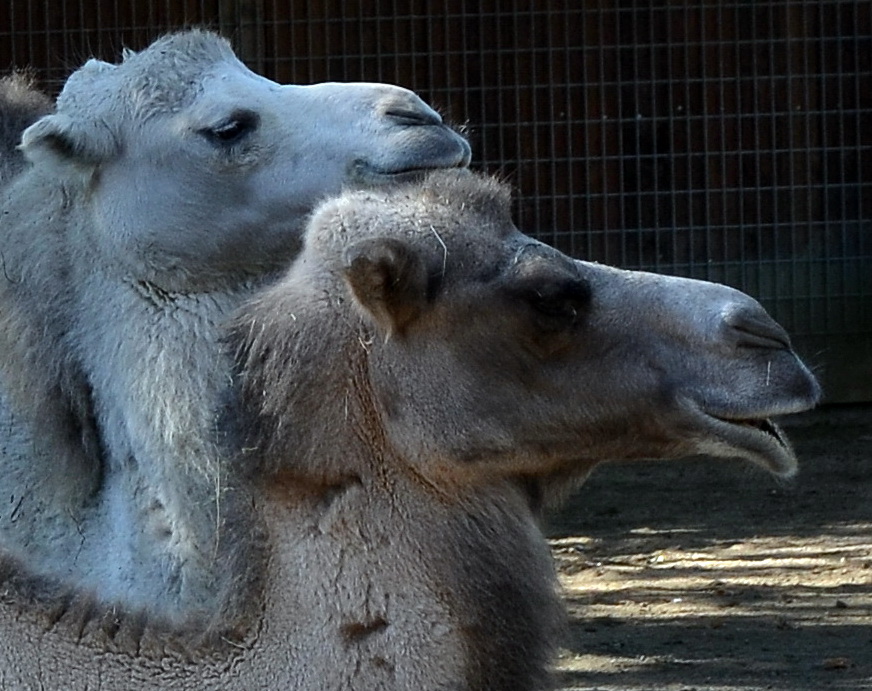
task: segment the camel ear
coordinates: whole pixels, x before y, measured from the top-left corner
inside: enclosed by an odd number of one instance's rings
[[[105,116],[114,92],[110,83],[117,66],[93,58],[69,77],[57,102],[57,111],[38,120],[24,131],[20,148],[31,162],[47,157],[63,163],[70,162],[92,166],[113,158],[120,150],[120,144],[107,124]]]
[[[386,333],[386,339],[395,333],[401,334],[422,312],[426,302],[427,282],[427,271],[423,259],[408,245],[395,239],[385,238],[370,238],[356,243],[346,250],[344,258],[345,277],[358,303]]]
[[[93,166],[110,159],[119,151],[118,143],[107,126],[101,121],[97,120],[81,122],[63,113],[56,113],[43,117],[25,130],[22,136],[21,148],[29,160],[35,162],[41,158],[47,157],[65,162],[73,162]]]

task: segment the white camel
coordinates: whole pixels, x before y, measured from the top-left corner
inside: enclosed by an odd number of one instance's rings
[[[212,612],[224,595],[211,589],[225,544],[220,537],[228,509],[220,500],[226,488],[215,444],[212,405],[227,380],[230,368],[218,342],[221,320],[297,254],[303,221],[318,201],[348,185],[369,186],[401,181],[426,169],[467,165],[470,146],[412,92],[380,83],[281,86],[247,70],[222,38],[195,30],[165,37],[140,53],[127,53],[119,66],[91,60],[69,78],[52,112],[46,114],[44,101],[10,88],[3,109],[12,126],[40,117],[23,132],[20,159],[6,151],[7,169],[18,172],[0,192],[0,448],[0,551],[8,562],[24,563],[30,573],[135,609],[141,607],[172,620],[187,621],[192,612]],[[209,499],[199,495],[204,476],[212,488]]]

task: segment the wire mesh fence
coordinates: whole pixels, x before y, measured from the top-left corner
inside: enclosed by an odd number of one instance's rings
[[[872,3],[842,0],[688,1],[608,2],[604,1],[470,0],[118,0],[96,3],[85,0],[11,0],[0,12],[0,66],[32,66],[45,88],[56,92],[67,73],[90,55],[115,61],[122,47],[141,48],[162,32],[192,25],[208,26],[232,38],[240,56],[255,70],[281,82],[386,81],[413,88],[469,133],[475,154],[474,164],[508,179],[517,186],[516,218],[522,228],[574,255],[621,266],[680,274],[733,284],[759,298],[794,335],[803,353],[823,369],[831,400],[872,400]]]

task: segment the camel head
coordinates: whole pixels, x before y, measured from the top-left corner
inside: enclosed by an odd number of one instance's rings
[[[317,295],[341,294],[360,316],[359,333],[350,341],[363,359],[375,409],[388,445],[433,482],[491,481],[494,477],[564,477],[585,473],[601,460],[666,459],[700,454],[747,459],[780,476],[793,474],[797,462],[785,437],[769,418],[808,409],[819,399],[819,386],[792,349],[788,336],[751,297],[729,287],[701,281],[622,270],[570,258],[520,232],[510,221],[508,193],[500,184],[468,174],[433,174],[425,184],[397,190],[350,193],[324,205],[314,216],[303,255],[279,290],[293,294],[297,285],[319,284],[312,303],[325,304]],[[292,398],[286,388],[263,380],[255,388],[265,392],[262,410],[277,417]],[[309,310],[299,296],[285,308],[303,324]],[[250,326],[252,335],[274,329],[264,315]],[[266,361],[289,362],[293,357],[281,349]],[[305,328],[292,325],[285,340],[292,343]],[[280,381],[279,367],[266,373],[268,378]],[[290,447],[308,448],[306,440],[294,439]],[[286,415],[298,420],[303,410]]]
[[[119,66],[92,59],[69,78],[58,100],[57,109],[24,131],[22,148],[28,157],[49,171],[79,180],[87,193],[96,261],[127,277],[149,281],[166,290],[187,291],[246,275],[257,275],[285,264],[297,249],[300,224],[315,203],[346,185],[377,185],[404,179],[432,168],[466,166],[471,152],[465,140],[443,123],[439,115],[414,94],[402,88],[383,84],[279,85],[250,71],[236,58],[225,40],[207,32],[193,31],[163,37],[140,53],[128,52]]]

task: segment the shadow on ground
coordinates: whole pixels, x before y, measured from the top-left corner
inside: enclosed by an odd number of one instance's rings
[[[872,689],[872,411],[872,407],[825,411],[806,416],[789,429],[802,463],[799,476],[784,484],[760,471],[734,462],[703,459],[679,463],[616,464],[599,469],[564,509],[550,518],[548,527],[570,616],[556,675],[559,688],[609,691],[650,689],[710,691]]]

